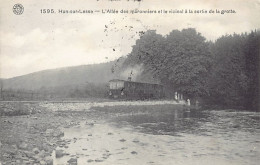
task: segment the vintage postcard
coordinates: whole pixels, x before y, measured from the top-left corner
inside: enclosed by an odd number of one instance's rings
[[[260,53],[260,0],[105,0],[36,0],[0,0],[0,165],[83,165],[87,164],[126,165],[257,165],[260,160]]]

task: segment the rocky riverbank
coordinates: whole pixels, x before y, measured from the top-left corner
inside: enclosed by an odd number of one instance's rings
[[[84,112],[77,112],[63,111],[62,113],[58,111],[52,111],[40,106],[36,103],[1,103],[0,130],[0,164],[6,165],[15,164],[45,164],[49,165],[53,164],[52,154],[57,146],[62,147],[66,147],[67,142],[60,139],[65,135],[61,129],[65,127],[68,128],[77,125],[79,120],[86,120],[86,116]],[[58,157],[60,156],[59,151],[56,152]]]
[[[53,159],[63,157],[67,153],[64,151],[72,141],[77,139],[67,140],[60,139],[64,136],[63,129],[77,126],[78,125],[83,122],[91,126],[95,120],[108,119],[121,111],[128,112],[128,106],[139,106],[143,105],[148,106],[158,106],[167,103],[175,105],[175,102],[166,101],[159,101],[155,102],[111,102],[97,103],[93,102],[69,103],[28,102],[0,102],[0,162],[2,165],[19,164],[45,164],[49,165],[53,164]],[[98,107],[103,107],[105,106],[111,107],[114,106],[118,106],[118,108],[102,108],[102,110],[98,110]],[[96,107],[97,111],[91,108]],[[69,163],[73,165],[73,160]],[[60,149],[55,151],[58,147]]]

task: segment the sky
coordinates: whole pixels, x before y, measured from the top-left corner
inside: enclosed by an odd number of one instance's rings
[[[72,66],[101,63],[111,61],[130,53],[134,44],[139,37],[139,31],[154,30],[159,34],[166,35],[174,29],[182,30],[184,28],[194,28],[209,40],[213,41],[222,35],[246,32],[260,28],[260,0],[152,0],[90,0],[43,0],[0,0],[0,78],[9,78],[43,70]],[[223,14],[217,13],[158,13],[160,10],[173,11],[184,9],[197,10],[208,10],[219,11],[232,9],[237,13],[227,13]],[[99,12],[80,14],[61,14],[58,10],[99,10]],[[135,9],[142,10],[156,10],[157,13],[141,13],[137,14],[125,13],[120,13],[121,9],[130,11]],[[13,14],[13,6],[16,4],[22,4],[24,8],[24,12],[20,15]],[[41,13],[41,9],[53,9],[55,13]],[[117,9],[119,13],[101,13],[109,9]]]

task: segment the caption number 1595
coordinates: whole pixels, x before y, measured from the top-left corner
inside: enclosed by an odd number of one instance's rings
[[[44,14],[53,13],[55,13],[54,9],[41,9],[40,12]]]

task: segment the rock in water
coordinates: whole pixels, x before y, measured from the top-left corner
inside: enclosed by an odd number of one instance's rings
[[[102,162],[104,161],[100,159],[96,159],[95,162]]]
[[[71,158],[71,159],[67,161],[70,165],[77,165],[77,159],[75,158]]]
[[[64,154],[63,150],[56,150],[56,158],[60,158],[64,156]]]
[[[90,159],[86,162],[90,162],[88,163],[95,161],[91,159]]]
[[[136,151],[132,151],[131,154],[137,154],[137,152]]]

